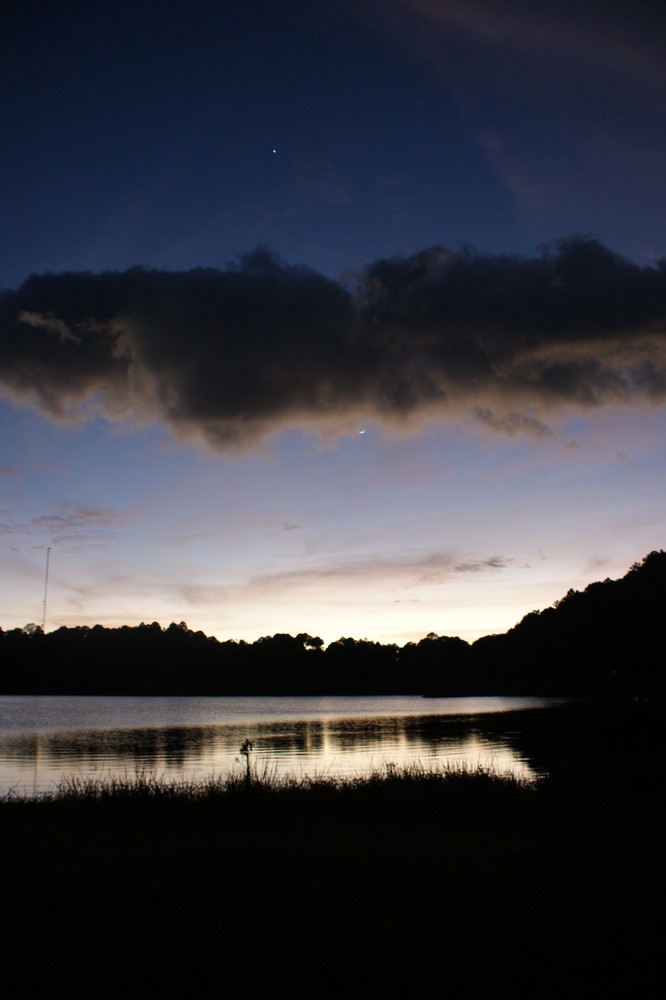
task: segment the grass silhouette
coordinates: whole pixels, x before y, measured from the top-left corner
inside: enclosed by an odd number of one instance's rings
[[[49,796],[0,802],[0,861],[3,887],[2,932],[9,961],[1,968],[7,994],[48,991],[73,997],[260,996],[268,991],[300,996],[490,995],[557,997],[649,993],[650,976],[660,970],[664,861],[663,776],[660,768],[633,781],[558,776],[527,783],[489,772],[392,765],[350,779],[280,776],[269,768],[247,780],[249,756],[234,774],[216,779],[172,782],[146,771],[118,779],[68,779]]]

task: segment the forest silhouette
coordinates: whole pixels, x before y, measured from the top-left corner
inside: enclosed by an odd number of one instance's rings
[[[0,694],[172,695],[290,695],[403,694],[442,696],[506,694],[619,697],[664,695],[663,651],[666,637],[666,551],[650,552],[621,579],[592,583],[582,592],[572,590],[546,610],[531,612],[505,634],[486,636],[471,644],[459,638],[430,633],[417,643],[383,644],[365,639],[341,638],[325,647],[321,638],[304,633],[267,636],[251,642],[218,639],[189,629],[183,621],[163,628],[157,623],[114,628],[78,626],[45,633],[37,624],[0,632]]]

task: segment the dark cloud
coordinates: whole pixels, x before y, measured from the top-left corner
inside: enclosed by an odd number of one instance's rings
[[[549,422],[565,415],[605,406],[659,404],[666,400],[666,266],[638,267],[591,239],[572,238],[530,258],[448,251],[436,246],[409,257],[380,260],[366,268],[353,291],[305,267],[289,266],[260,249],[225,271],[204,268],[181,273],[150,270],[33,276],[17,291],[5,291],[0,298],[0,387],[11,399],[32,405],[55,420],[79,419],[102,412],[111,420],[160,421],[180,440],[200,440],[219,450],[246,449],[289,427],[332,436],[357,428],[359,421],[374,421],[395,432],[413,431],[425,423],[472,419],[502,434],[550,435]]]

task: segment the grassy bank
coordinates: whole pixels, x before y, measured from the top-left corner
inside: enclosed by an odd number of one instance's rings
[[[639,994],[660,967],[664,858],[663,785],[655,778],[617,784],[562,777],[530,786],[482,772],[472,775],[389,770],[354,782],[230,780],[178,786],[145,777],[122,783],[69,784],[48,800],[0,803],[3,935],[7,956],[2,972],[12,997],[34,989],[72,996],[259,996],[282,989],[293,996],[520,995],[540,997]]]

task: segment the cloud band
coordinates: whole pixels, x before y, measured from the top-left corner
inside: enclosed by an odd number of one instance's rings
[[[604,406],[661,404],[666,398],[666,263],[640,268],[591,239],[571,238],[532,258],[428,249],[408,257],[380,260],[367,267],[352,290],[305,267],[288,266],[265,250],[256,250],[225,271],[201,268],[179,273],[150,270],[32,276],[20,289],[0,295],[0,390],[12,400],[30,404],[54,420],[82,419],[101,410],[109,420],[159,421],[179,439],[201,441],[223,452],[251,448],[289,427],[333,437],[372,420],[393,432],[412,432],[427,423],[475,419],[504,434],[544,434],[550,420]]]

